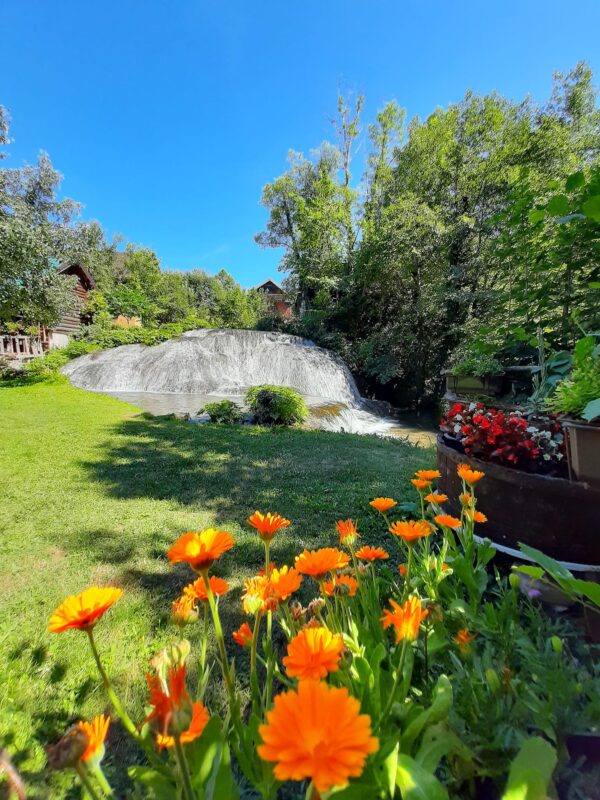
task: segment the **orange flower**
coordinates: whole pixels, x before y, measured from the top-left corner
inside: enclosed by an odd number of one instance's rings
[[[431,481],[427,480],[423,480],[419,478],[411,479],[411,483],[420,491],[429,488],[431,485]]]
[[[463,506],[469,506],[471,502],[472,498],[472,495],[468,492],[464,492],[459,495],[459,499],[460,501]]]
[[[434,529],[430,523],[424,520],[412,521],[399,521],[392,523],[388,531],[399,537],[409,544],[432,533]]]
[[[359,536],[355,522],[351,519],[344,520],[338,520],[336,524],[336,529],[340,536],[340,544],[352,545]]]
[[[431,481],[441,477],[441,474],[439,470],[428,470],[422,469],[415,472],[416,477],[426,481]]]
[[[356,557],[361,560],[370,561],[389,559],[389,555],[386,551],[379,547],[364,546],[356,552]]]
[[[347,575],[336,575],[331,580],[324,582],[323,587],[324,593],[328,596],[332,596],[337,593],[341,594],[345,594],[351,597],[354,597],[358,588],[358,582],[354,577]],[[336,587],[341,587],[336,593]],[[348,587],[346,589],[342,587]]]
[[[269,512],[265,515],[257,511],[246,521],[249,525],[257,530],[262,541],[270,542],[277,531],[290,525],[290,521],[284,518],[278,514]]]
[[[325,793],[335,786],[345,786],[351,777],[357,777],[362,773],[367,756],[378,749],[378,740],[371,736],[371,721],[368,715],[360,715],[360,703],[348,694],[347,689],[331,687],[321,681],[302,681],[296,691],[290,690],[275,697],[273,709],[267,713],[267,723],[260,726],[259,732],[263,742],[257,749],[260,757],[267,762],[275,762],[274,775],[278,781],[311,779],[318,792]]]
[[[466,511],[466,516],[470,519],[477,523],[486,523],[488,520],[485,514],[476,510],[468,509]]]
[[[297,571],[304,574],[309,575],[319,580],[323,578],[327,573],[341,569],[347,566],[350,560],[349,556],[336,548],[322,548],[315,551],[309,551],[305,549],[301,554],[296,557],[295,562]]]
[[[189,532],[182,535],[166,554],[172,563],[187,562],[195,571],[200,572],[207,569],[225,552],[234,547],[234,538],[227,532],[209,528],[199,532]]]
[[[201,701],[192,703],[192,714],[189,726],[180,735],[180,741],[184,744],[189,743],[200,737],[210,718],[207,710]],[[175,746],[175,739],[172,735],[157,734],[157,743],[159,748],[169,748]]]
[[[54,612],[50,618],[48,628],[49,632],[58,633],[70,629],[86,630],[91,628],[98,620],[123,594],[122,589],[109,587],[91,587],[86,589],[78,595],[69,596]]]
[[[252,631],[248,623],[244,622],[232,635],[235,642],[239,645],[246,648],[250,646],[253,638]]]
[[[427,495],[423,498],[428,502],[434,504],[440,505],[448,500],[448,496],[445,494],[433,492]]]
[[[174,623],[178,625],[183,625],[195,622],[198,617],[198,611],[195,606],[195,597],[185,594],[174,601],[172,605],[171,618]]]
[[[107,716],[101,715],[94,718],[91,722],[83,721],[77,722],[77,728],[84,732],[87,738],[87,746],[80,759],[85,762],[94,758],[99,762],[102,758],[104,754],[104,743],[111,719]]]
[[[454,640],[463,654],[467,652],[473,639],[475,638],[476,634],[470,634],[468,628],[465,628],[458,631],[456,637],[454,637]]]
[[[294,592],[298,590],[303,580],[303,578],[296,569],[285,566],[280,569],[273,568],[270,577],[270,584],[272,592],[278,601],[286,601]]]
[[[404,564],[400,564],[398,570],[399,568],[399,574],[402,576],[400,577],[405,577],[407,573],[407,568]]]
[[[381,513],[384,513],[392,508],[397,505],[397,502],[391,498],[382,497],[379,497],[370,502],[371,506]]]
[[[184,588],[183,592],[185,596],[205,602],[208,602],[208,595],[204,578],[200,577],[195,581]],[[229,585],[226,580],[212,575],[209,579],[210,588],[214,596],[220,597],[229,591]]]
[[[246,614],[251,615],[275,610],[278,601],[272,589],[270,580],[264,576],[260,575],[246,579],[244,587],[245,591],[242,597],[243,607]]]
[[[472,470],[468,464],[460,464],[457,468],[457,472],[460,478],[470,485],[472,486],[477,482],[484,477],[485,473],[482,471]]]
[[[446,527],[453,529],[459,528],[461,524],[460,520],[450,515],[446,514],[437,515],[434,519],[436,523],[441,526]]]
[[[325,627],[321,626],[302,629],[288,644],[287,655],[283,659],[287,674],[300,680],[325,678],[329,673],[337,671],[344,646],[342,636],[338,634],[334,634]]]
[[[384,614],[381,618],[384,629],[393,626],[395,630],[397,643],[405,639],[410,642],[417,638],[421,621],[427,616],[428,610],[422,610],[421,599],[416,596],[412,596],[401,606],[392,599],[389,601],[393,610],[384,610]]]
[[[441,567],[441,571],[444,572],[448,570],[449,569],[448,564],[444,563],[443,563]]]

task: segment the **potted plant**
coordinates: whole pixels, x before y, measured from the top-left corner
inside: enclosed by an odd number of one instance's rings
[[[600,488],[600,341],[600,334],[587,335],[576,343],[573,356],[573,369],[570,375],[558,384],[550,403],[552,409],[564,415],[563,424],[567,433],[567,452],[569,465],[577,480],[588,483],[593,486]]]
[[[494,354],[472,349],[458,354],[451,369],[446,373],[446,387],[449,394],[458,397],[496,397],[502,395],[504,388],[504,368]]]

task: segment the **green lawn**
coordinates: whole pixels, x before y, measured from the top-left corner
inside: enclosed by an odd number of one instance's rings
[[[217,427],[143,416],[137,409],[108,397],[79,391],[62,382],[0,388],[1,441],[0,478],[2,488],[0,589],[0,745],[5,746],[30,785],[31,797],[66,797],[70,778],[45,774],[42,745],[56,738],[75,719],[107,709],[83,635],[76,631],[53,636],[46,632],[47,618],[63,597],[93,584],[115,584],[125,588],[125,595],[97,628],[97,640],[125,703],[140,717],[145,692],[143,676],[151,656],[175,633],[169,622],[170,602],[191,577],[185,568],[175,569],[167,564],[164,553],[179,533],[214,525],[231,531],[237,546],[219,562],[219,574],[231,581],[233,591],[222,605],[227,626],[240,624],[238,596],[243,579],[262,564],[262,548],[244,521],[255,509],[276,510],[292,520],[293,525],[278,536],[272,548],[275,563],[289,562],[301,548],[336,543],[335,522],[339,517],[359,517],[365,543],[377,539],[375,516],[367,501],[378,494],[413,498],[409,480],[416,468],[433,464],[433,453],[395,441],[315,431]],[[106,761],[108,773],[119,781],[124,770],[116,754],[123,746],[114,731]],[[188,638],[198,639],[193,629]]]

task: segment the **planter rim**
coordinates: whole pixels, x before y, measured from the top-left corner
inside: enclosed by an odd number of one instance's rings
[[[560,421],[563,426],[566,427],[576,428],[586,430],[596,430],[600,431],[600,422],[588,422],[584,420],[573,419],[569,418],[562,418]]]

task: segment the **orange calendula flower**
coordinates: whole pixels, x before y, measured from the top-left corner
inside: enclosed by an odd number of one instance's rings
[[[404,564],[400,564],[398,569],[401,576],[401,577],[405,577],[407,573],[407,568]]]
[[[469,506],[471,502],[472,498],[472,495],[468,492],[464,492],[459,495],[459,499],[461,503],[461,505],[465,506]]]
[[[336,530],[338,531],[340,538],[340,544],[345,544],[349,545],[354,544],[359,535],[357,529],[356,524],[351,518],[346,520],[338,520],[336,524]]]
[[[422,610],[421,599],[416,596],[412,596],[401,606],[392,599],[389,601],[393,610],[385,610],[381,619],[384,629],[393,626],[395,630],[397,643],[402,640],[413,641],[417,638],[421,621],[427,616],[428,610]]]
[[[470,644],[473,640],[477,634],[470,634],[468,628],[465,628],[458,631],[456,636],[454,640],[463,654],[468,651]]]
[[[361,560],[367,561],[384,560],[389,558],[389,554],[380,547],[366,546],[362,546],[356,553],[356,557]]]
[[[374,508],[381,513],[385,513],[392,508],[397,505],[397,501],[396,501],[391,498],[379,497],[370,502],[370,505]]]
[[[441,477],[441,474],[439,470],[430,470],[422,469],[415,472],[416,477],[422,480],[431,481]]]
[[[427,495],[423,498],[428,502],[433,504],[440,505],[448,500],[448,496],[445,494],[433,492]]]
[[[84,732],[87,738],[87,746],[80,760],[85,762],[91,759],[95,759],[98,763],[104,755],[104,743],[111,719],[107,716],[101,715],[94,718],[91,722],[83,721],[77,722],[77,728]]]
[[[278,514],[269,512],[264,515],[257,510],[247,521],[249,525],[257,530],[261,539],[264,541],[270,542],[277,531],[290,525],[290,521],[284,518]]]
[[[342,636],[331,632],[325,626],[304,628],[288,643],[287,654],[283,659],[283,663],[289,676],[301,680],[320,679],[326,677],[329,673],[338,671],[339,663],[344,647]]]
[[[269,580],[272,593],[278,601],[286,601],[292,594],[298,590],[303,580],[302,575],[295,569],[284,565],[281,569],[273,568]]]
[[[168,551],[167,556],[172,563],[185,562],[198,572],[208,569],[220,556],[234,546],[234,538],[227,532],[209,528],[199,532],[189,532],[182,535]]]
[[[456,518],[451,515],[446,514],[437,515],[434,519],[436,523],[441,526],[446,527],[453,529],[459,528],[461,524],[460,520]]]
[[[409,521],[398,521],[391,524],[389,531],[402,539],[409,544],[431,534],[434,529],[430,523],[424,520],[415,521],[411,520]]]
[[[58,633],[70,629],[86,630],[91,628],[98,620],[123,594],[122,589],[109,587],[90,587],[77,595],[69,596],[54,612],[50,618],[48,628],[49,632]]]
[[[263,743],[257,747],[259,756],[266,761],[275,763],[274,774],[278,781],[310,779],[319,793],[327,792],[333,787],[346,785],[351,777],[357,777],[362,773],[367,756],[378,749],[378,740],[371,735],[371,721],[369,716],[360,714],[360,703],[348,694],[347,689],[331,687],[321,681],[301,681],[296,691],[290,690],[275,697],[273,709],[267,713],[267,723],[260,726],[259,731]]]
[[[233,632],[232,636],[235,642],[239,645],[246,648],[251,645],[253,636],[252,631],[248,623],[244,622],[238,629],[237,631]]]
[[[468,464],[460,464],[457,468],[457,472],[460,478],[470,485],[473,485],[483,478],[485,474],[483,471],[472,470]]]
[[[246,614],[251,615],[268,611],[273,611],[277,606],[278,601],[272,589],[270,580],[264,576],[260,575],[246,579],[244,586],[244,593],[242,596],[243,607]]]
[[[185,596],[204,602],[208,602],[208,595],[204,579],[201,577],[184,588],[183,592]],[[223,595],[229,591],[229,585],[226,580],[212,575],[209,579],[210,588],[214,596],[218,597]]]
[[[207,710],[201,701],[192,703],[191,721],[189,725],[180,735],[180,740],[182,744],[189,743],[200,737],[210,718]],[[173,736],[169,735],[157,734],[157,744],[159,748],[169,748],[175,746],[175,740]]]
[[[332,596],[335,594],[346,595],[352,597],[354,597],[358,588],[358,583],[356,579],[349,575],[336,575],[330,580],[323,583],[323,591],[328,596]]]
[[[481,512],[476,510],[468,509],[466,511],[466,516],[470,519],[477,523],[486,523],[488,520],[487,516]]]
[[[178,625],[184,625],[195,622],[198,618],[198,611],[195,605],[196,600],[194,596],[185,594],[174,601],[172,605],[171,618],[174,623]]]
[[[186,687],[186,664],[171,666],[164,681],[157,675],[147,675],[150,697],[149,704],[153,707],[144,722],[154,721],[158,728],[157,742],[160,747],[172,747],[175,743],[173,736],[178,735],[183,743],[191,742],[200,736],[209,719],[208,713],[201,702],[191,703]]]
[[[341,569],[347,566],[350,560],[349,556],[336,548],[322,548],[315,551],[304,550],[301,554],[296,557],[295,562],[296,568],[298,572],[311,576],[318,580],[322,579],[327,573]]]
[[[448,564],[444,563],[443,563],[441,567],[441,571],[444,572],[448,570],[449,568]]]
[[[431,486],[431,480],[424,480],[419,478],[411,479],[411,483],[420,491],[427,489]]]

